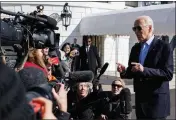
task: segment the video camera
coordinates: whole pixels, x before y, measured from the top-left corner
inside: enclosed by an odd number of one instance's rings
[[[7,18],[0,19],[1,28],[0,35],[0,42],[1,40],[0,49],[0,56],[5,56],[6,63],[9,67],[14,68],[18,65],[21,59],[27,54],[29,46],[35,48],[41,49],[47,47],[53,48],[55,45],[56,40],[57,42],[58,37],[55,37],[58,35],[53,31],[58,29],[56,20],[48,16],[39,14],[41,11],[39,6],[36,6],[38,10],[33,12],[29,14],[24,14],[19,12],[17,13],[4,10],[1,7],[0,12],[1,13],[6,14],[11,16],[15,16],[13,19]],[[42,10],[45,8],[41,8]]]
[[[55,49],[56,42],[58,46],[59,40],[59,34],[55,33],[54,30],[58,30],[57,24],[56,20],[48,16],[40,14],[40,13],[44,8],[45,7],[37,6],[37,11],[35,11],[29,14],[24,14],[19,12],[17,13],[4,10],[1,7],[0,12],[1,13],[6,14],[11,16],[15,16],[13,19],[9,18],[5,18],[1,19],[0,17],[1,32],[0,30],[0,57],[5,57],[5,61],[7,66],[11,68],[15,68],[21,65],[21,61],[23,61],[28,53],[29,47],[32,47],[38,49],[42,49],[48,47],[54,49]],[[56,81],[51,83],[42,84],[38,86],[31,88],[28,92],[26,96],[29,103],[33,100],[31,99],[41,96],[53,101],[52,88],[55,88],[56,92],[59,90],[57,83],[59,81]],[[36,104],[32,104],[33,109],[35,114],[40,114],[40,110],[41,106],[40,104],[34,105]],[[71,76],[68,76],[69,81],[72,79]],[[66,77],[63,77],[64,81],[66,81]],[[68,82],[69,86],[72,83]],[[37,116],[41,118],[41,115]]]

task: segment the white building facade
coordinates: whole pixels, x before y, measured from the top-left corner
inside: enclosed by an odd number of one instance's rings
[[[65,43],[63,42],[68,42],[72,43],[74,38],[78,38],[78,44],[82,45],[82,41],[83,37],[80,34],[79,24],[82,18],[92,14],[102,13],[126,8],[125,3],[126,2],[113,2],[109,3],[93,2],[68,2],[70,9],[72,13],[71,25],[67,28],[67,32],[64,26],[62,26],[62,22],[58,23],[59,30],[55,32],[61,33],[60,34],[60,44]],[[106,75],[112,75],[112,76],[116,75],[116,62],[119,61],[123,63],[127,64],[128,58],[129,52],[128,54],[129,48],[129,39],[127,38],[126,37],[124,42],[124,38],[120,39],[119,38],[121,37],[115,36],[103,36],[96,42],[99,42],[98,46],[100,55],[102,60],[102,64],[106,63],[104,62],[109,62],[110,64],[106,72]],[[63,11],[63,6],[66,2],[3,2],[2,1],[1,6],[4,10],[8,10],[14,12],[21,12],[28,13],[32,12],[37,9],[36,8],[37,5],[44,5],[44,14],[49,15],[53,13],[58,13],[60,16],[62,9]],[[10,17],[7,15],[1,14],[1,18],[4,17]]]
[[[93,14],[98,13],[108,12],[113,10],[124,9],[125,7],[125,2],[108,3],[94,2],[68,2],[70,9],[72,13],[71,25],[68,28],[66,32],[64,25],[63,27],[61,22],[58,23],[59,30],[56,32],[59,32],[61,36],[60,41],[61,43],[65,41],[65,40],[70,41],[72,42],[75,37],[78,39],[79,44],[82,44],[82,36],[80,36],[79,31],[78,25],[83,17]],[[37,5],[44,5],[44,14],[49,15],[50,15],[53,13],[58,13],[60,16],[60,14],[63,9],[63,4],[64,6],[65,2],[1,2],[1,7],[5,10],[14,11],[12,12],[17,12],[21,11],[25,13],[29,13],[34,11],[35,10]],[[1,17],[3,16],[3,17],[7,15],[2,14]]]

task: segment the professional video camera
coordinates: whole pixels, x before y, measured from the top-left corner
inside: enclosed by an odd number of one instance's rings
[[[4,10],[1,7],[0,12],[1,13],[13,16],[15,16],[14,19],[7,18],[1,19],[0,20],[1,27],[0,36],[1,43],[0,46],[0,56],[5,56],[6,63],[9,67],[13,68],[17,66],[23,58],[28,52],[28,47],[41,48],[49,47],[51,48],[55,46],[55,41],[57,41],[57,34],[53,31],[58,29],[56,20],[48,16],[40,14],[41,10],[45,9],[40,7],[42,6],[37,6],[38,10],[33,12],[29,14],[24,14],[19,12],[17,13]]]
[[[0,13],[6,14],[11,16],[15,16],[13,19],[9,18],[0,19],[1,28],[0,35],[0,56],[5,58],[6,65],[12,68],[15,68],[21,65],[22,61],[24,61],[25,57],[28,53],[29,47],[40,49],[47,47],[51,48],[54,50],[57,43],[58,46],[59,40],[59,34],[54,33],[54,30],[58,30],[57,23],[57,21],[51,17],[44,15],[40,14],[40,13],[44,8],[45,7],[37,6],[37,11],[35,11],[29,14],[24,14],[19,12],[17,13],[8,11],[1,9],[0,8]],[[31,88],[28,92],[26,96],[29,103],[33,100],[31,99],[41,96],[51,100],[54,101],[52,93],[52,88],[55,88],[56,92],[59,90],[59,86],[57,86],[57,82],[59,82],[62,80],[56,80],[55,82],[51,82],[48,84],[44,84]],[[74,75],[71,74],[73,73],[69,73],[69,76],[65,76],[61,79],[68,84],[67,87],[69,87],[72,83],[72,81],[76,81],[81,78],[81,73],[74,73]],[[40,104],[34,105],[36,104],[32,104],[34,112],[38,115],[40,112],[41,105]],[[94,78],[91,76],[92,78],[88,78],[90,81]],[[41,115],[37,116],[41,118]],[[92,74],[88,72],[88,74],[90,74],[91,75]],[[88,75],[83,73],[82,73],[84,75]]]

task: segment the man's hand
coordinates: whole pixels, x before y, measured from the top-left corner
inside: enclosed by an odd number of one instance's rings
[[[123,73],[121,72],[125,71],[126,67],[125,69],[125,66],[119,63],[117,63],[117,70],[119,73]]]
[[[55,89],[53,87],[52,92],[53,94],[55,99],[56,99],[58,105],[61,111],[66,112],[67,112],[67,92],[64,88],[64,84],[62,84],[58,83],[59,86],[60,84],[60,90],[56,93]]]
[[[134,72],[139,72],[137,71],[143,72],[144,71],[144,67],[139,63],[133,62],[131,63],[132,67],[131,71]]]

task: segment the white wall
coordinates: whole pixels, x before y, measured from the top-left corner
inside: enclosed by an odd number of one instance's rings
[[[105,73],[105,75],[115,76],[113,75],[115,75],[116,67],[116,36],[111,36],[107,35],[106,37],[105,35],[104,44],[104,52],[103,56],[101,56],[104,61],[104,63],[108,62],[109,64],[109,65]]]
[[[77,38],[79,44],[82,44],[82,36],[80,36],[79,29],[79,25],[78,25],[82,18],[88,15],[97,13],[108,12],[114,10],[121,9],[125,8],[125,2],[117,2],[112,4],[108,3],[92,2],[68,2],[69,5],[72,12],[72,16],[71,25],[67,28],[67,32],[65,29],[65,27],[63,27],[61,22],[59,23],[58,24],[59,30],[56,32],[59,32],[61,34],[60,43],[66,42],[72,42],[73,40],[73,38]],[[28,13],[33,11],[36,10],[36,6],[40,4],[44,5],[44,14],[49,15],[53,13],[57,13],[60,14],[63,8],[63,6],[65,2],[39,2],[41,3],[35,2],[2,2],[1,5],[4,10],[9,10],[14,12],[23,11],[24,13]],[[7,15],[1,15],[3,17]]]
[[[126,67],[128,66],[129,52],[129,36],[119,36],[115,35],[111,36],[107,35],[105,38],[104,43],[104,47],[103,56],[101,56],[104,61],[104,63],[108,62],[109,64],[108,69],[106,71],[105,75],[115,76],[119,76],[119,73],[117,73],[117,64],[115,63],[120,63],[126,66]]]

